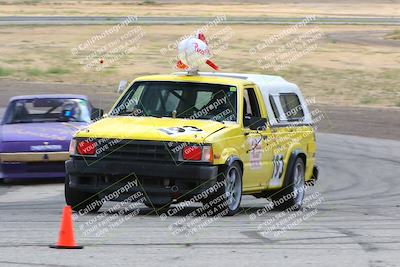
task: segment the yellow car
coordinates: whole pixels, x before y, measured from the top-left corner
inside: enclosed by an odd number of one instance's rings
[[[108,114],[75,135],[70,145],[70,158],[66,163],[66,174],[65,191],[66,201],[74,210],[83,212],[97,211],[106,200],[120,201],[137,192],[142,192],[146,199],[144,203],[151,208],[166,208],[171,204],[184,201],[201,202],[205,205],[223,207],[227,216],[239,212],[242,195],[271,198],[276,208],[283,209],[291,208],[298,209],[303,201],[305,184],[314,182],[318,175],[315,159],[316,147],[312,119],[305,100],[297,86],[277,76],[229,73],[200,73],[178,73],[167,75],[154,75],[137,78],[129,85]]]

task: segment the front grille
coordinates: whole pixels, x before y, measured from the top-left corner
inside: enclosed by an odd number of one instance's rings
[[[165,142],[151,141],[123,140],[108,139],[97,143],[97,151],[99,151],[97,157],[99,159],[104,159],[114,161],[159,161],[172,162],[178,160],[178,155],[171,150]]]

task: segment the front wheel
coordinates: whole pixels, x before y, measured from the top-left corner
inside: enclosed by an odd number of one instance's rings
[[[209,204],[209,210],[213,210],[212,215],[221,215],[232,216],[236,214],[239,210],[242,196],[242,176],[243,176],[241,168],[238,162],[234,162],[234,163],[228,166],[224,172],[223,186],[214,194],[208,198],[203,202],[204,205]]]
[[[71,206],[72,210],[75,211],[79,212],[80,211],[84,213],[95,212],[96,212],[102,207],[101,203],[97,194],[90,193],[86,192],[82,192],[78,190],[69,187],[69,175],[66,175],[65,182],[65,198],[67,205]]]

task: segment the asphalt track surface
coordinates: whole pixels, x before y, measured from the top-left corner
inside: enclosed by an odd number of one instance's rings
[[[2,16],[0,19],[0,26],[13,25],[92,25],[115,24],[123,22],[127,17],[109,17],[93,16],[89,17],[85,16]],[[314,20],[309,22],[309,24],[330,25],[400,25],[400,17],[318,17]],[[188,17],[184,16],[176,17],[159,17],[149,16],[147,17],[138,17],[134,24],[153,25],[164,25],[168,24],[172,25],[189,24],[205,24],[214,21],[216,17]],[[280,18],[264,17],[227,17],[227,20],[222,20],[217,24],[295,24],[300,22],[305,18],[284,17]]]
[[[234,217],[223,217],[199,229],[196,233],[186,236],[182,234],[174,235],[168,227],[184,218],[196,208],[190,207],[164,220],[155,214],[147,215],[151,210],[141,205],[139,214],[122,223],[103,236],[86,235],[81,231],[97,214],[81,216],[74,222],[77,242],[86,247],[82,250],[56,250],[46,247],[56,242],[61,211],[64,204],[62,183],[45,183],[18,185],[0,185],[0,266],[278,266],[399,266],[400,256],[400,160],[399,156],[400,142],[396,141],[332,134],[318,134],[318,163],[321,169],[320,179],[317,185],[307,192],[307,196],[318,196],[319,202],[308,201],[303,211],[289,213],[284,216],[297,215],[304,220],[281,232],[287,224],[282,224],[271,232],[261,233],[266,229],[258,226],[280,214],[276,211],[270,211],[258,216],[257,211],[267,203],[264,199],[245,197],[241,205],[246,211]],[[111,218],[115,213],[106,213],[104,218]],[[112,206],[110,202],[101,211]]]

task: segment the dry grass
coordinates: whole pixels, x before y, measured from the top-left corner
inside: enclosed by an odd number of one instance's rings
[[[328,2],[320,1],[267,1],[252,1],[256,3],[239,4],[238,1],[223,1],[223,5],[219,0],[217,6],[215,1],[191,1],[192,3],[183,0],[169,1],[82,1],[30,0],[0,0],[0,16],[27,15],[43,15],[90,16],[125,16],[129,15],[146,16],[215,16],[224,14],[228,16],[257,16],[280,17],[298,17],[313,14],[320,16],[357,16],[400,16],[400,3],[396,1],[355,1],[357,0]]]
[[[168,62],[174,62],[175,50],[171,50],[166,57],[160,56],[160,50],[175,42],[181,35],[193,32],[198,26],[143,26],[144,36],[138,49],[130,53],[102,71],[84,71],[79,62],[87,54],[71,55],[71,49],[84,42],[95,34],[100,33],[110,26],[90,26],[0,27],[0,74],[1,78],[35,81],[43,81],[116,85],[120,79],[131,80],[140,75],[159,73],[171,73],[174,67]],[[280,75],[300,85],[307,96],[315,96],[319,102],[340,105],[398,106],[400,101],[398,86],[400,82],[400,45],[394,46],[383,39],[385,35],[394,31],[394,27],[384,26],[320,26],[326,37],[319,41],[316,50],[296,60],[286,69],[276,72],[272,70],[268,73]],[[249,55],[248,51],[266,37],[284,30],[288,26],[275,26],[257,25],[249,26],[230,26],[234,34],[228,48],[216,56],[215,61],[224,72],[243,72],[266,73],[257,65],[257,59],[268,52],[264,51],[255,56]],[[360,43],[350,43],[340,37],[350,34],[356,36],[368,36],[370,31],[381,36],[382,43],[375,43],[375,35],[370,44],[365,40]],[[119,32],[101,41],[96,42],[97,47],[116,39],[123,33]],[[208,37],[225,26],[221,26],[209,31]],[[279,47],[279,42],[270,49]]]
[[[385,36],[388,39],[396,40],[400,40],[400,29],[396,29],[394,30]]]

